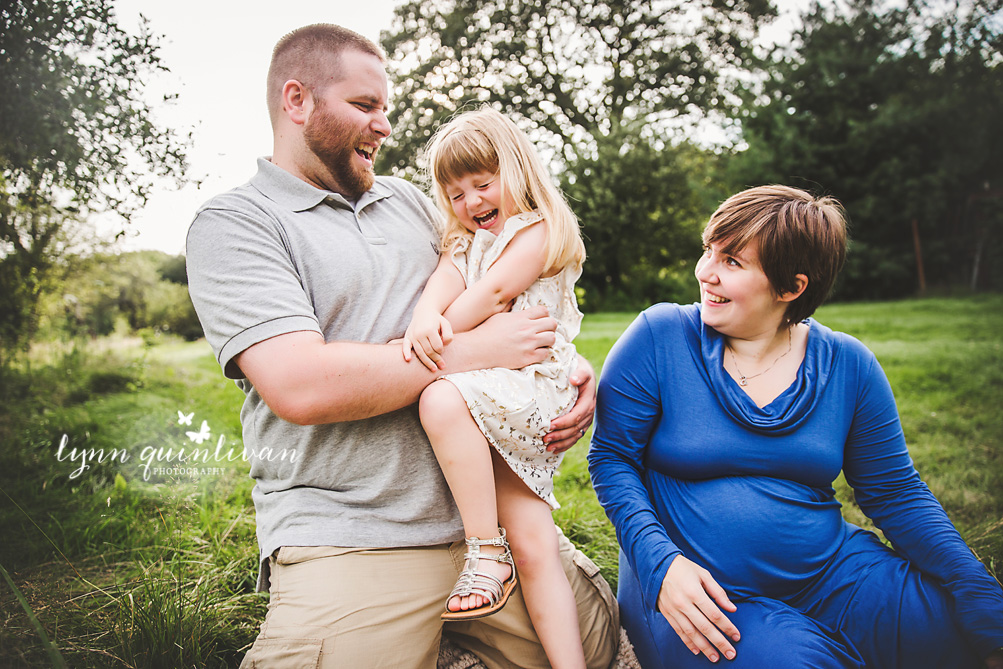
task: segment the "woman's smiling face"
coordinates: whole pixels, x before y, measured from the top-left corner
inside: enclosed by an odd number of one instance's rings
[[[696,265],[695,274],[700,286],[701,298],[701,317],[705,324],[728,336],[742,337],[768,330],[776,330],[783,322],[787,303],[775,293],[769,280],[759,264],[758,252],[753,243],[732,254],[726,254],[722,250],[727,244],[719,242],[713,242],[705,245],[705,252]]]

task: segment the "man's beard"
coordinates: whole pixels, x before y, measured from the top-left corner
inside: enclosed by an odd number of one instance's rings
[[[341,190],[341,194],[351,199],[356,199],[373,186],[375,175],[371,169],[358,169],[354,162],[356,155],[355,148],[362,139],[348,123],[340,120],[328,110],[323,98],[318,98],[314,110],[304,128],[304,138],[307,146],[321,161],[328,169]]]

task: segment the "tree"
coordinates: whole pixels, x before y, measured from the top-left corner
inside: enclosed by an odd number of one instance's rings
[[[758,22],[775,15],[770,0],[588,0],[412,0],[396,9],[393,27],[382,38],[395,91],[395,103],[391,114],[395,130],[381,152],[383,163],[397,175],[415,175],[416,157],[436,126],[459,109],[487,102],[523,121],[525,126],[561,160],[594,155],[599,137],[622,136],[625,128],[642,129],[643,136],[660,146],[669,136],[672,123],[684,115],[723,108],[727,90],[723,73],[742,64]]]
[[[699,208],[698,176],[688,177],[683,164],[703,165],[712,160],[686,141],[684,128],[728,107],[736,73],[751,51],[751,41],[760,23],[775,14],[769,0],[589,0],[411,0],[396,10],[393,28],[382,36],[395,96],[391,119],[394,131],[380,152],[381,168],[405,177],[418,176],[422,150],[436,127],[456,112],[486,103],[511,116],[532,136],[558,176],[584,229],[588,257],[580,285],[585,291],[583,308],[631,308],[664,299],[682,299],[692,281],[689,274],[699,246],[696,222],[711,212]]]
[[[10,355],[29,342],[37,322],[36,306],[52,270],[72,239],[74,226],[96,212],[112,212],[127,222],[131,214],[143,206],[157,178],[183,173],[186,147],[173,131],[153,124],[151,104],[144,98],[144,82],[164,68],[157,55],[157,39],[143,22],[137,36],[120,29],[109,3],[99,0],[17,0],[5,3],[0,11],[0,190],[0,353]]]
[[[686,143],[657,149],[637,134],[625,136],[618,133],[608,138],[601,138],[595,156],[574,161],[563,174],[563,189],[582,224],[588,255],[579,284],[581,309],[588,311],[641,309],[657,301],[685,301],[696,297],[696,283],[693,277],[693,263],[700,253],[700,233],[708,211],[698,195],[705,186],[695,183],[712,168],[705,162],[712,156]]]
[[[94,253],[74,259],[59,289],[51,291],[43,305],[43,326],[48,325],[50,336],[103,336],[125,327],[132,332],[158,332],[174,334],[192,341],[204,335],[184,282],[179,281],[184,275],[184,258],[150,250],[121,253]]]
[[[839,293],[845,297],[888,298],[915,292],[920,268],[932,284],[967,284],[981,249],[991,247],[1003,221],[986,206],[987,197],[995,193],[997,213],[1003,178],[1003,131],[997,119],[1003,104],[1003,70],[1001,66],[1001,2],[997,0],[962,0],[949,8],[912,1],[889,8],[871,0],[852,0],[843,11],[818,5],[810,9],[790,51],[775,61],[760,98],[750,103],[743,119],[749,147],[741,161],[744,183],[778,181],[829,192],[842,200],[849,213],[853,242]]]

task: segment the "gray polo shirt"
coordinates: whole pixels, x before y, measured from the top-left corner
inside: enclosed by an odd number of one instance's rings
[[[316,331],[328,341],[383,343],[403,335],[422,287],[438,262],[437,214],[427,198],[408,181],[384,176],[353,205],[340,195],[315,188],[262,158],[256,175],[247,184],[211,199],[198,211],[188,233],[187,254],[190,293],[208,339],[226,376],[235,379],[246,395],[241,412],[244,445],[249,457],[262,569],[258,588],[268,589],[267,557],[281,545],[386,547],[432,545],[463,538],[462,525],[414,406],[365,420],[315,426],[296,426],[276,416],[233,362],[234,356],[256,343],[292,331]]]

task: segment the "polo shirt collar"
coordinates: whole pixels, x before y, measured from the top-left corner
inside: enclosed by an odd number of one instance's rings
[[[250,184],[271,200],[295,212],[306,211],[325,201],[340,204],[350,209],[361,209],[372,202],[388,197],[393,194],[391,190],[377,181],[370,190],[362,194],[354,207],[349,201],[340,194],[317,188],[270,162],[269,157],[259,157],[257,161],[258,172],[252,177]]]

